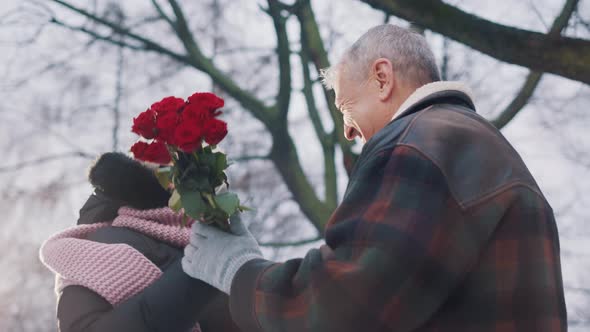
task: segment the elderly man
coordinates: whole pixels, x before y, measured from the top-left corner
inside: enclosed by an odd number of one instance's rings
[[[235,236],[204,225],[194,225],[192,237],[182,262],[185,272],[229,294],[232,317],[243,331],[566,331],[566,316],[560,263],[558,234],[552,210],[520,157],[498,130],[476,113],[470,93],[459,83],[441,82],[432,52],[421,35],[392,25],[381,25],[369,30],[346,52],[339,63],[325,72],[325,84],[335,89],[337,106],[343,114],[347,139],[359,136],[365,145],[352,173],[343,201],[330,218],[325,231],[325,245],[308,252],[304,258],[277,263],[262,259],[257,243],[238,219],[233,221]]]

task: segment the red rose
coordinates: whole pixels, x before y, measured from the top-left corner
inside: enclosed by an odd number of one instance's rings
[[[174,132],[180,120],[179,115],[175,112],[169,112],[161,115],[159,114],[156,119],[156,128],[158,129],[157,138],[162,141],[166,143],[172,144],[172,141],[174,136]]]
[[[224,100],[219,97],[215,94],[206,92],[207,93],[196,93],[188,97],[188,103],[198,105],[208,110],[212,113],[219,108],[224,107]]]
[[[152,104],[151,109],[158,114],[163,113],[173,112],[177,112],[185,105],[185,101],[183,99],[171,96],[163,98],[161,101]]]
[[[197,104],[188,104],[182,113],[182,122],[189,122],[197,125],[202,126],[212,118],[212,114],[209,110],[202,106]]]
[[[149,144],[141,141],[136,143],[131,147],[131,151],[136,159],[155,163],[163,165],[171,163],[171,158],[165,143],[159,141],[155,141]]]
[[[130,149],[136,159],[138,159],[142,160],[141,157],[143,155],[149,144],[145,142],[139,141],[132,145],[132,146]]]
[[[185,152],[190,153],[194,151],[201,146],[202,140],[202,129],[194,123],[188,122],[183,122],[176,128],[174,136],[174,142],[177,147],[181,150]]]
[[[155,118],[155,114],[156,113],[149,109],[139,114],[136,118],[133,119],[132,133],[133,132],[147,139],[151,139],[155,137],[156,133]]]
[[[205,141],[210,145],[216,145],[224,139],[228,132],[227,127],[227,123],[221,120],[213,118],[205,124],[204,131]]]

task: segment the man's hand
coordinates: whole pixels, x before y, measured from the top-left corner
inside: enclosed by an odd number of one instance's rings
[[[203,281],[215,287],[229,295],[230,290],[233,279],[240,267],[250,260],[262,257],[258,244],[254,238],[243,224],[239,216],[231,217],[230,234],[215,227],[196,222],[192,225],[190,243],[185,249],[185,254],[182,260],[183,270],[192,277]]]

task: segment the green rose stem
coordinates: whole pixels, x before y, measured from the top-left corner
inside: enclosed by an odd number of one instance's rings
[[[229,225],[227,221],[224,217],[232,214],[228,209],[226,205],[227,197],[223,198],[224,203],[222,204],[217,201],[217,194],[206,191],[200,191],[197,196],[190,199],[201,199],[207,207],[208,213],[204,211],[200,218],[197,218],[197,222],[203,222],[220,228],[225,231],[229,231]],[[156,172],[160,183],[168,189],[170,181],[178,186],[179,176],[177,166],[179,162],[179,151],[176,147],[167,145],[167,148],[173,162],[172,169],[166,171]],[[168,205],[176,211],[184,207],[181,202],[180,193],[176,188]],[[206,162],[205,156],[200,157],[199,149],[190,153],[194,159],[197,166],[203,162]],[[248,207],[238,204],[235,211],[233,213],[247,211],[251,211]],[[186,212],[185,208],[183,214],[182,224],[186,227],[189,216]],[[201,145],[200,150],[205,154],[211,151],[214,145],[204,149]]]
[[[203,194],[211,206],[216,209],[217,207],[217,206],[213,198],[213,195],[209,193],[203,193]]]
[[[209,204],[209,205],[215,209],[217,207],[213,199],[211,194],[207,193],[203,192],[205,193],[202,193],[202,196],[204,196]],[[196,150],[192,154],[197,163],[199,162],[199,158]]]
[[[215,201],[213,197],[215,195],[210,193],[205,192],[201,192],[201,196],[205,198],[205,200],[213,210],[218,210],[219,208]],[[227,224],[220,220],[216,220],[219,219],[214,217],[213,216],[214,224],[225,230],[229,230],[229,228]],[[196,150],[192,154],[192,155],[197,163],[199,163],[200,159]]]

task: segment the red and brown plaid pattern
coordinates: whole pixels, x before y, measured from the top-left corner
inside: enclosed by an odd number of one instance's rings
[[[395,121],[379,133],[381,142],[365,146],[342,203],[333,214],[325,232],[326,245],[317,250],[311,250],[305,257],[278,264],[263,260],[251,261],[239,270],[232,286],[230,305],[234,320],[245,331],[430,331],[453,332],[566,331],[566,316],[560,263],[558,234],[552,210],[540,192],[519,157],[497,132],[471,112],[436,106]],[[505,160],[495,160],[498,166],[489,174],[475,174],[481,169],[466,161],[476,152],[458,150],[459,143],[441,152],[442,159],[430,152],[433,145],[430,129],[436,133],[445,130],[444,135],[436,139],[451,142],[464,142],[466,138],[453,135],[469,135],[473,132],[488,130],[492,141],[473,138],[473,143],[482,146],[464,148],[480,152],[488,148],[493,157],[513,156]],[[448,116],[464,117],[466,130],[432,119],[446,114],[433,112],[452,112]],[[467,197],[465,193],[479,192],[466,186],[478,186],[481,196]],[[419,131],[423,123],[429,124],[423,134],[412,132],[412,125]],[[464,174],[455,174],[458,165],[465,165]],[[473,130],[473,121],[482,125]]]

